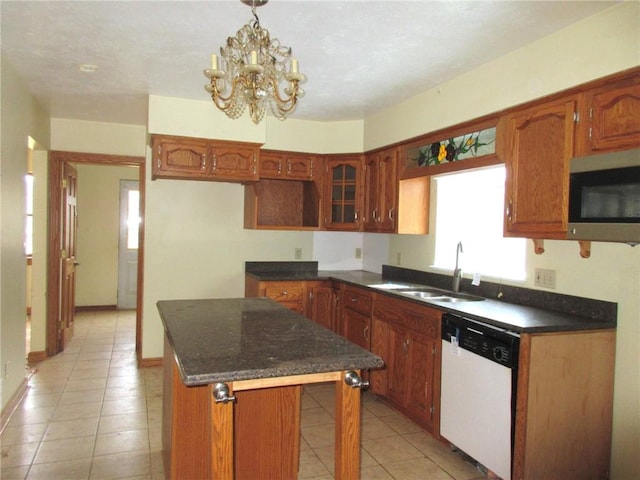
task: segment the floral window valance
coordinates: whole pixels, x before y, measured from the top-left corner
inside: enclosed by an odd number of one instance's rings
[[[416,168],[458,161],[470,158],[474,158],[495,153],[495,145],[496,127],[486,129],[435,142],[422,146],[411,148],[407,150],[407,168]]]

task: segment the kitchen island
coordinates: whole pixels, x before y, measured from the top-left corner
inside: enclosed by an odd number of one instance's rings
[[[307,319],[266,298],[159,301],[157,305],[165,329],[163,405],[163,453],[167,477],[171,479],[254,479],[263,478],[296,479],[298,471],[300,428],[300,402],[302,386],[309,383],[334,382],[336,387],[335,479],[359,479],[360,459],[360,370],[382,368],[382,359]]]

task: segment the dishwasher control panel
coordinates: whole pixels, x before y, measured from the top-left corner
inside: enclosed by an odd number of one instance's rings
[[[469,351],[509,368],[513,368],[518,365],[519,338],[517,334],[471,319],[451,314],[444,314],[442,322],[442,339],[452,343],[456,343],[458,347]]]

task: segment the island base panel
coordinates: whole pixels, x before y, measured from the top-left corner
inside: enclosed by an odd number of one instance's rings
[[[234,406],[235,456],[235,480],[252,480],[264,478],[276,478],[284,480],[294,480],[298,478],[300,437],[300,415],[301,385],[235,392],[238,401]]]

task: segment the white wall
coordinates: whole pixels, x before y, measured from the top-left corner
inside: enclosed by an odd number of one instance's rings
[[[365,124],[365,144],[368,149],[468,120],[603,76],[637,66],[640,62],[640,2],[627,2],[576,24],[465,74],[393,108],[366,119]],[[640,247],[606,243],[592,243],[591,259],[581,259],[577,242],[546,241],[544,255],[534,255],[532,243],[528,243],[526,287],[533,288],[533,273],[535,268],[549,268],[557,271],[557,292],[618,303],[617,355],[615,377],[612,479],[639,478],[640,467]],[[434,252],[434,236],[394,236],[390,237],[387,262],[395,266],[398,252],[402,259],[402,266],[429,271]],[[433,230],[433,201],[430,222]]]
[[[78,174],[78,193],[77,197],[78,211],[77,247],[76,258],[80,264],[76,271],[76,306],[108,306],[117,304],[120,212],[120,180],[138,180],[138,167],[125,167],[81,164],[76,166]]]
[[[640,61],[640,2],[629,1],[604,11],[466,73],[393,107],[366,118],[364,143],[367,150],[386,145],[469,120],[620,71],[636,66]]]
[[[25,380],[26,348],[25,342],[26,322],[26,260],[24,248],[25,214],[26,199],[24,178],[27,172],[27,155],[29,136],[46,148],[49,143],[49,131],[46,116],[41,108],[30,95],[11,64],[2,56],[0,60],[1,67],[0,90],[0,98],[2,117],[0,137],[2,141],[0,148],[0,241],[1,245],[0,262],[0,371],[1,378],[0,389],[1,403],[3,410]]]

